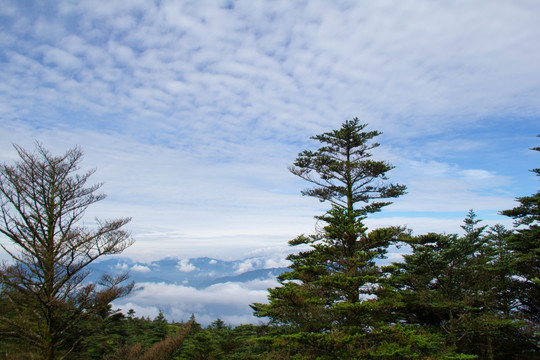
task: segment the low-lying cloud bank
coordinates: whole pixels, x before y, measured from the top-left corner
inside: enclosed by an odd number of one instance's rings
[[[129,296],[115,302],[112,307],[121,309],[125,313],[130,309],[135,310],[137,316],[154,318],[161,310],[169,321],[187,321],[193,313],[200,324],[207,325],[218,318],[229,324],[234,325],[264,322],[264,319],[259,319],[253,316],[253,311],[248,305],[255,302],[266,302],[268,293],[267,289],[277,286],[279,282],[274,278],[255,280],[242,283],[238,282],[231,282],[215,284],[203,289],[174,284],[158,283],[143,283],[137,284],[136,290]]]

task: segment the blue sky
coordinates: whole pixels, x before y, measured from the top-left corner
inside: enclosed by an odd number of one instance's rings
[[[86,154],[83,166],[97,169],[94,180],[101,183],[109,198],[89,210],[89,216],[112,217],[133,216],[130,228],[137,243],[124,253],[136,259],[157,259],[165,256],[234,258],[265,253],[282,259],[287,252],[286,242],[298,234],[314,232],[316,216],[329,206],[299,194],[307,185],[286,170],[300,151],[317,146],[308,137],[339,127],[344,120],[358,117],[372,128],[383,132],[375,157],[389,161],[397,167],[389,175],[392,181],[408,185],[409,193],[366,222],[369,226],[408,225],[417,234],[433,231],[457,232],[466,212],[473,207],[486,223],[512,223],[497,212],[514,206],[513,198],[536,192],[538,182],[528,170],[538,166],[538,154],[527,149],[538,144],[540,105],[540,2],[534,1],[166,1],[0,1],[0,161],[14,161],[13,143],[31,148],[36,138],[57,154],[79,144]]]

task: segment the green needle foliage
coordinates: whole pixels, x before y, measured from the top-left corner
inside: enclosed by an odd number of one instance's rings
[[[310,139],[319,141],[323,145],[316,151],[307,150],[300,153],[294,164],[289,169],[292,173],[315,185],[313,188],[303,190],[302,194],[319,198],[322,201],[328,201],[338,207],[345,208],[350,211],[356,210],[355,215],[377,212],[383,207],[391,203],[372,200],[395,198],[405,193],[406,186],[387,183],[386,173],[394,168],[385,161],[372,161],[370,151],[380,145],[371,140],[382,133],[375,131],[363,132],[367,124],[360,124],[358,118],[344,122],[340,129],[314,136]],[[357,204],[364,203],[363,207]]]
[[[537,324],[540,323],[540,190],[533,195],[516,198],[520,205],[512,209],[503,211],[500,214],[514,218],[517,230],[513,235],[509,237],[509,247],[516,255],[516,267],[518,271],[518,275],[517,284],[520,290],[520,294],[519,298],[522,306],[522,310],[527,314],[529,320]],[[540,177],[540,168],[536,168],[531,171]],[[530,150],[540,151],[540,147],[535,147]]]
[[[479,226],[475,213],[471,210],[462,227],[465,232],[464,236],[441,234],[430,234],[419,236],[409,240],[412,250],[412,254],[404,256],[404,263],[396,264],[392,278],[396,297],[395,322],[417,326],[441,336],[444,340],[445,345],[462,353],[477,355],[480,359],[511,359],[517,354],[524,359],[529,358],[534,348],[533,334],[525,325],[519,313],[520,304],[515,297],[515,287],[512,280],[515,273],[513,257],[505,241],[511,233],[499,225],[493,227],[486,232],[486,226]],[[387,292],[386,297],[391,298],[392,294]]]
[[[332,203],[332,208],[317,219],[325,224],[317,234],[309,236],[302,235],[288,243],[292,246],[305,246],[309,249],[287,257],[292,262],[290,270],[279,277],[280,287],[269,290],[269,304],[252,304],[256,316],[270,318],[273,323],[291,326],[296,332],[286,338],[314,356],[336,357],[351,344],[352,338],[345,332],[338,336],[333,336],[344,329],[354,329],[365,333],[375,326],[378,304],[374,299],[382,273],[375,260],[384,258],[388,245],[405,235],[404,229],[399,227],[380,229],[369,232],[362,222],[367,214],[379,211],[391,202],[382,200],[397,197],[405,193],[406,186],[388,183],[386,175],[393,167],[385,161],[372,161],[370,150],[380,145],[370,141],[381,133],[376,131],[364,132],[365,125],[359,124],[359,119],[344,122],[340,129],[312,137],[323,144],[318,150],[301,152],[289,171],[315,185],[301,193]]]

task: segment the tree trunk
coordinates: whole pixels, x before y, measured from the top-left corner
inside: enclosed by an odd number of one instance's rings
[[[43,337],[42,341],[42,345],[41,354],[43,360],[54,360],[55,358],[54,343],[52,337],[48,331],[47,332]]]

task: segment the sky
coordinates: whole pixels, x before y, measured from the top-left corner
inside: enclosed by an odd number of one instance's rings
[[[417,235],[431,231],[457,233],[469,209],[474,209],[485,223],[512,226],[511,220],[498,215],[499,211],[515,206],[514,198],[535,192],[539,182],[528,170],[538,166],[538,154],[528,149],[537,145],[540,132],[540,2],[536,1],[259,1],[152,1],[148,0],[32,1],[0,0],[0,161],[10,163],[16,160],[13,143],[32,150],[36,139],[57,155],[74,146],[80,146],[85,154],[83,169],[97,168],[92,178],[109,197],[88,210],[89,218],[133,217],[128,227],[136,243],[123,253],[130,258],[153,260],[168,256],[183,258],[208,256],[225,259],[287,253],[287,241],[302,233],[312,234],[317,226],[313,216],[322,214],[330,205],[299,194],[308,184],[287,171],[299,152],[318,147],[309,137],[338,128],[345,120],[357,117],[371,129],[383,132],[373,156],[397,166],[388,175],[392,182],[408,185],[408,193],[366,221],[370,228],[392,225],[406,225]]]

